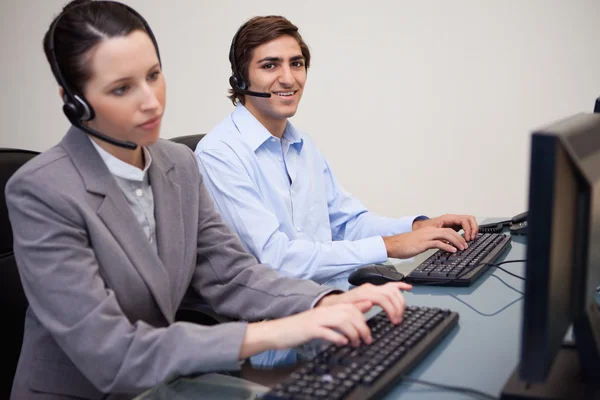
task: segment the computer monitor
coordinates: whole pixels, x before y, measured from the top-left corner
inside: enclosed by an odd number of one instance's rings
[[[594,110],[594,113],[600,113],[600,97],[596,99]]]
[[[502,399],[539,399],[587,397],[591,391],[598,394],[596,385],[600,379],[600,314],[596,296],[597,287],[600,282],[600,113],[579,113],[533,132],[531,136],[527,252],[520,364],[503,388]],[[563,340],[571,327],[575,345],[566,345]]]

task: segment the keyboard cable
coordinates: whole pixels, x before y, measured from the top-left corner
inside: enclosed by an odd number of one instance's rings
[[[494,316],[499,314],[524,298],[524,296],[522,296],[511,302],[500,309],[492,313],[485,313],[478,310],[474,307],[466,302],[455,295],[447,292],[447,294],[456,300],[462,303],[471,309],[478,314],[483,316],[488,317]],[[502,270],[510,275],[514,276],[520,279],[524,280],[525,279],[508,271],[503,268],[498,267],[498,265],[512,263],[524,262],[527,260],[509,260],[495,264],[493,263],[484,263]],[[492,276],[500,281],[505,285],[519,294],[523,295],[525,294],[505,282],[499,277],[493,274],[490,276]]]
[[[472,397],[476,397],[486,399],[497,400],[498,398],[484,392],[469,388],[457,386],[441,384],[423,380],[412,378],[405,375],[401,375],[400,378],[401,379],[408,382],[420,384],[433,387],[440,389],[462,393],[468,395]]]

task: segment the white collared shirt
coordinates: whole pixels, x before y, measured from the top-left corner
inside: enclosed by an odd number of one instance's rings
[[[157,251],[156,238],[156,226],[154,214],[154,201],[151,186],[149,181],[148,170],[152,163],[152,159],[150,153],[146,148],[142,147],[145,165],[143,170],[125,162],[117,158],[99,146],[95,141],[90,138],[90,140],[119,186],[123,193],[142,229],[155,251]]]

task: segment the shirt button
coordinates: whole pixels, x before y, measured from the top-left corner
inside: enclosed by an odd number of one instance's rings
[[[272,137],[271,140],[272,142],[276,142],[278,140],[276,138]]]
[[[300,231],[300,227],[298,226],[296,226],[296,230],[299,231]]]
[[[143,193],[142,189],[136,189],[135,194],[139,197],[140,197],[144,194]]]
[[[279,162],[280,161],[283,161],[282,157],[278,157]]]

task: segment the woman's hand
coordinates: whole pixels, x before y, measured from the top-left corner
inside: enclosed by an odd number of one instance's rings
[[[345,345],[349,343],[354,346],[360,345],[361,341],[368,344],[372,342],[371,332],[366,323],[363,313],[367,311],[374,305],[378,305],[383,308],[388,315],[392,323],[397,324],[401,322],[406,303],[400,290],[410,290],[413,286],[400,282],[391,282],[384,285],[377,286],[370,284],[364,284],[342,294],[331,294],[324,297],[318,302],[315,308],[292,316],[274,320],[249,324],[246,333],[240,354],[240,360],[261,352],[273,349],[286,349],[298,346],[314,339],[322,339],[338,345]]]
[[[390,282],[383,285],[374,285],[367,283],[359,286],[342,294],[333,294],[325,296],[317,303],[317,307],[338,304],[353,304],[362,310],[367,310],[374,305],[377,305],[384,309],[392,323],[397,324],[401,322],[406,304],[404,297],[400,291],[413,289],[411,285],[401,282]]]
[[[286,349],[295,347],[315,339],[320,339],[340,345],[352,344],[354,346],[360,345],[361,341],[368,344],[372,342],[370,330],[367,325],[363,313],[371,307],[367,303],[357,304],[348,304],[322,305],[316,308],[291,316],[279,319],[249,324],[240,353],[240,359],[244,359],[261,352],[273,349]]]

